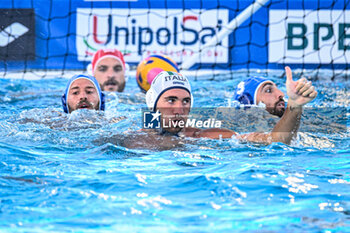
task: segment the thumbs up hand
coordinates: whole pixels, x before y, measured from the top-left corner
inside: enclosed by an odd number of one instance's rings
[[[317,97],[317,92],[311,82],[312,81],[308,81],[304,78],[302,78],[296,81],[293,81],[292,72],[290,68],[291,67],[286,66],[285,68],[286,74],[286,84],[287,94],[289,98],[288,103],[289,103],[291,107],[300,107],[310,102]]]

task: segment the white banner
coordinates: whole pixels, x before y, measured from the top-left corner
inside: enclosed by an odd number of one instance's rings
[[[139,62],[144,58],[153,54],[162,54],[170,56],[177,62],[181,62],[195,53],[208,41],[224,26],[228,23],[228,9],[203,10],[163,9],[129,9],[79,8],[77,11],[77,28],[76,45],[79,61],[87,61],[91,59],[91,55],[98,49],[103,48],[116,48],[126,54],[125,57],[126,62]],[[220,44],[214,48],[206,49],[198,62],[207,63],[227,63],[229,50],[228,45],[228,38],[224,38]]]
[[[317,11],[303,10],[269,10],[269,63],[292,63],[339,64],[350,64],[350,11],[336,10],[321,10]]]

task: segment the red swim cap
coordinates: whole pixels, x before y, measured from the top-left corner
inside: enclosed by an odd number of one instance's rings
[[[94,73],[98,63],[103,59],[109,57],[111,57],[120,61],[120,62],[123,66],[123,70],[125,71],[125,63],[123,55],[119,50],[115,49],[99,49],[94,55],[92,59],[91,66],[92,64],[92,73]]]

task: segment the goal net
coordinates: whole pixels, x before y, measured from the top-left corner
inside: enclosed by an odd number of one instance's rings
[[[332,78],[340,75],[347,76],[350,62],[350,20],[349,1],[329,0],[283,0],[279,1],[269,0],[188,0],[184,1],[172,0],[116,0],[112,1],[94,0],[1,0],[0,5],[0,77],[11,77],[12,72],[21,72],[22,77],[30,75],[42,78],[48,77],[49,72],[61,77],[70,72],[85,70],[94,52],[101,48],[116,48],[124,53],[126,61],[133,71],[142,59],[153,54],[166,54],[178,63],[183,70],[189,70],[195,73],[209,71],[209,78],[215,79],[217,73],[225,73],[226,78],[237,72],[282,70],[286,64],[302,72],[309,72],[317,75],[322,70],[327,70]]]

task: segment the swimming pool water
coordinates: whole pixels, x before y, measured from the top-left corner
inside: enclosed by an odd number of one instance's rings
[[[225,232],[349,232],[350,226],[350,143],[349,122],[350,82],[345,80],[337,82],[315,81],[320,96],[310,104],[311,110],[305,112],[298,140],[289,146],[279,143],[268,145],[242,144],[233,139],[228,140],[190,139],[175,139],[176,147],[166,149],[129,149],[123,146],[126,139],[137,139],[141,125],[141,109],[145,107],[144,98],[133,79],[129,79],[125,93],[107,95],[106,113],[80,110],[68,115],[63,113],[60,103],[60,97],[65,87],[67,79],[26,80],[0,79],[0,225],[0,232],[39,232],[43,231],[66,232]],[[228,107],[234,87],[239,81],[239,77],[222,81],[193,81],[194,107]],[[242,132],[252,126],[266,123],[266,117],[251,123],[244,119],[233,121],[232,129]],[[278,77],[272,77],[284,91],[283,80]],[[327,116],[338,119],[330,123],[326,120]],[[312,123],[321,118],[319,125]],[[325,107],[317,112],[315,107]],[[339,109],[347,110],[338,114]],[[274,120],[266,126],[274,125]]]

